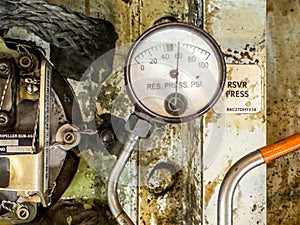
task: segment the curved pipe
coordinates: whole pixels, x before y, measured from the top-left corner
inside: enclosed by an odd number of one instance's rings
[[[218,198],[218,225],[232,225],[233,223],[232,218],[233,198],[236,187],[243,176],[247,174],[251,170],[265,163],[268,163],[273,160],[279,157],[283,156],[299,149],[300,149],[300,132],[279,142],[262,148],[250,153],[242,158],[234,165],[231,168],[226,175],[221,185]]]
[[[257,150],[247,155],[241,159],[234,165],[231,168],[226,175],[221,185],[218,198],[218,225],[232,225],[232,218],[233,198],[235,190],[239,182],[242,178],[245,175],[251,170],[256,167],[264,164],[264,160],[259,150]]]
[[[118,224],[123,225],[134,225],[133,221],[130,218],[123,209],[119,201],[118,196],[117,190],[118,188],[118,181],[121,174],[130,156],[134,149],[135,144],[136,144],[139,139],[138,135],[133,134],[129,134],[129,135],[122,151],[118,159],[115,163],[110,174],[108,182],[108,203],[111,211]]]

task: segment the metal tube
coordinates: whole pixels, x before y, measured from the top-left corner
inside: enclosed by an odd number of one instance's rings
[[[242,158],[236,163],[233,165],[226,175],[221,185],[218,198],[218,225],[232,225],[232,217],[233,199],[235,190],[237,185],[244,175],[254,168],[263,164],[264,164],[264,159],[262,155],[259,150],[257,150],[247,155]]]
[[[260,151],[264,159],[265,163],[268,163],[273,160],[280,157],[300,149],[300,133],[297,133],[278,142],[268,146],[266,146],[260,149]]]
[[[139,137],[132,133],[130,134],[129,134],[126,142],[124,145],[123,151],[121,153],[118,159],[115,163],[110,174],[108,182],[108,203],[112,213],[115,218],[120,225],[135,225],[123,209],[119,201],[118,196],[117,190],[118,188],[118,181],[121,174],[131,154],[134,149],[134,147],[139,139]]]

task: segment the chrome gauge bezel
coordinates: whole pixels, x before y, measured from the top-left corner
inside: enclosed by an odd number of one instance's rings
[[[146,114],[151,117],[153,121],[165,123],[178,123],[187,122],[197,118],[201,116],[211,109],[218,100],[223,90],[226,78],[226,64],[224,59],[223,54],[219,46],[215,40],[206,32],[202,29],[196,27],[190,24],[184,23],[172,22],[158,25],[151,28],[144,32],[131,47],[126,59],[125,68],[125,82],[127,93],[130,99],[135,106],[137,110],[142,112]],[[220,71],[218,77],[220,77],[217,90],[212,97],[205,106],[198,109],[193,113],[189,115],[185,116],[167,116],[159,115],[148,106],[142,103],[136,94],[134,85],[132,84],[131,73],[130,69],[133,62],[137,47],[141,45],[149,35],[151,35],[156,32],[160,32],[169,29],[183,29],[196,35],[204,40],[209,46],[213,51],[214,54],[217,59],[219,70]]]

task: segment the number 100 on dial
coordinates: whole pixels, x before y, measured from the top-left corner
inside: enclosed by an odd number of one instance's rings
[[[143,34],[132,47],[127,58],[125,70],[125,80],[129,96],[137,108],[152,116],[168,122],[179,122],[188,121],[197,117],[209,110],[219,97],[224,86],[226,70],[223,55],[214,39],[201,29],[195,27],[184,23],[169,23],[159,25],[150,29]]]

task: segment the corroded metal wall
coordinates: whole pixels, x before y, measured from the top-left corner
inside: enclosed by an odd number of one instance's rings
[[[201,151],[200,132],[201,120],[197,120],[191,123],[182,125],[169,125],[154,132],[149,140],[141,141],[139,153],[133,156],[121,178],[120,191],[120,200],[131,217],[139,224],[173,224],[177,223],[196,224],[201,223],[201,205],[202,201],[201,190]],[[189,12],[190,1],[140,1],[136,0],[128,1],[114,0],[116,1],[78,1],[75,5],[73,1],[48,1],[52,3],[61,4],[71,9],[82,12],[92,16],[104,18],[113,23],[119,36],[115,55],[114,70],[110,78],[105,83],[101,84],[101,91],[97,108],[99,114],[109,112],[126,119],[133,109],[124,92],[123,73],[124,60],[131,43],[143,32],[152,26],[156,20],[164,16],[171,15],[176,17],[181,21],[194,21],[198,24],[202,22],[198,14],[199,10],[195,5]],[[86,150],[81,152],[82,161],[79,170],[70,187],[64,196],[65,198],[88,199],[87,206],[91,205],[96,199],[105,205],[107,176],[115,159],[114,156],[103,155],[102,153]],[[164,189],[168,189],[167,194]]]
[[[289,1],[279,0],[270,0],[268,3],[268,37],[267,41],[268,47],[268,84],[267,88],[268,100],[268,142],[273,143],[288,136],[300,131],[300,87],[299,62],[300,58],[299,45],[300,10],[299,1],[295,0]],[[299,224],[300,206],[300,202],[299,173],[300,169],[299,164],[300,157],[298,152],[297,152],[276,161],[269,166],[268,171],[268,220],[270,224],[294,225]]]
[[[208,0],[203,2],[205,7],[204,20],[204,27],[209,33],[215,37],[225,54],[225,58],[228,66],[227,79],[225,90],[232,91],[236,90],[230,88],[229,82],[239,80],[248,81],[255,81],[252,87],[260,89],[260,94],[254,96],[259,100],[257,110],[252,113],[246,111],[231,113],[227,111],[223,113],[215,108],[216,113],[212,111],[204,116],[204,143],[203,147],[204,155],[203,185],[205,202],[204,207],[204,224],[216,224],[216,219],[215,215],[218,190],[224,176],[230,167],[240,158],[250,152],[262,146],[266,143],[265,92],[266,45],[265,40],[266,17],[265,13],[266,7],[266,0],[260,0],[250,1],[246,0],[234,1]],[[265,203],[265,185],[266,173],[264,167],[260,167],[243,178],[237,188],[234,199],[233,208],[233,216],[234,224],[266,224],[265,217],[266,212]],[[235,97],[234,102],[229,102],[223,95],[224,109],[232,106],[236,107],[241,99]],[[240,76],[234,75],[232,71],[238,64],[240,67],[239,72]],[[255,107],[254,99],[248,98],[251,102],[243,104]],[[256,72],[249,72],[258,65],[261,68]],[[231,68],[229,64],[234,64]]]
[[[298,43],[299,39],[299,21],[300,9],[298,1],[268,0],[267,41],[268,49],[267,124],[268,143],[272,143],[284,137],[299,131],[299,73],[296,65],[299,59]],[[142,198],[138,201],[135,191],[129,192],[134,200],[123,198],[128,204],[128,209],[134,212],[136,206],[143,212],[139,215],[130,215],[139,220],[141,225],[143,221],[158,221],[157,224],[173,224],[185,218],[188,224],[202,222],[211,224],[205,217],[197,216],[202,213],[196,209],[204,201],[209,202],[221,178],[215,176],[205,182],[206,192],[203,196],[198,184],[202,182],[199,167],[193,167],[202,156],[200,151],[187,151],[186,157],[174,166],[181,168],[179,175],[183,184],[188,179],[190,184],[185,186],[175,182],[171,198],[157,197],[148,192],[148,188],[141,186],[139,193]],[[66,7],[76,11],[80,11],[88,15],[107,19],[113,23],[119,36],[118,44],[119,46],[129,43],[134,40],[157,19],[163,15],[174,14],[183,20],[188,20],[189,13],[188,11],[189,1],[177,1],[165,0],[161,1],[119,0],[77,0],[47,0],[51,3],[62,4]],[[299,224],[300,207],[299,200],[299,168],[298,164],[299,156],[297,153],[275,162],[268,169],[268,223],[273,225],[286,224],[290,225]],[[116,158],[87,152],[71,187],[64,196],[68,198],[84,199],[86,208],[92,207],[94,199],[105,203],[106,199],[105,184],[109,170],[107,166],[112,164]],[[257,1],[226,1],[228,17],[224,18],[224,9],[218,6],[223,1],[206,1],[206,29],[218,39],[218,34],[224,27],[213,21],[214,17],[218,19],[222,18],[228,29],[227,36],[233,31],[243,39],[247,39],[246,35],[253,35],[247,26],[240,26],[249,22],[253,28],[252,22],[260,24],[259,20],[264,18],[265,11],[261,8],[257,11]],[[156,163],[164,160],[170,163],[179,154],[178,149],[180,145],[185,152],[189,146],[184,146],[183,141],[195,140],[192,145],[195,150],[201,143],[201,137],[198,132],[194,132],[192,137],[184,134],[190,130],[198,131],[202,124],[200,120],[182,127],[172,126],[167,127],[167,135],[162,138],[165,144],[161,149],[151,149],[152,160],[146,160],[149,155],[149,151],[142,151],[140,157],[145,159],[140,161],[144,168],[141,172],[147,176]],[[240,45],[233,49],[229,40],[226,44],[221,41],[223,50],[227,55],[227,62],[248,63],[255,58],[259,58],[260,64],[264,64],[263,53],[265,47],[264,36],[260,35],[248,45],[242,41],[234,44]],[[254,128],[266,121],[262,114],[252,118],[246,116],[237,120],[232,118],[227,121],[227,125],[233,124],[236,128],[233,137],[239,136],[246,124]],[[109,91],[112,96],[119,96],[120,89],[114,87],[122,84],[122,77],[117,71],[113,76],[114,84],[105,84],[105,90]],[[258,146],[261,142],[251,145],[247,145],[248,139],[256,137],[244,134],[243,145],[247,151]],[[161,177],[158,172],[155,178],[137,181],[146,184],[155,184]],[[123,61],[127,49],[120,49],[116,55],[118,60]],[[220,118],[208,113],[205,124]],[[111,105],[102,104],[101,110],[106,111],[111,109]],[[181,216],[186,213],[192,215],[193,221]],[[266,209],[252,205],[253,212]],[[158,205],[166,206],[173,205],[172,209],[168,207],[157,210]],[[233,161],[229,159],[225,169],[232,165]],[[188,205],[181,204],[184,199],[192,204]],[[227,37],[234,42],[238,37]],[[149,206],[155,213],[147,212]],[[195,168],[195,171],[188,170],[184,168]],[[197,196],[191,195],[191,193],[201,193]],[[126,197],[126,193],[121,193],[121,197]],[[253,57],[253,47],[255,47],[254,54],[259,54]],[[143,142],[141,148],[148,143]],[[155,137],[160,136],[159,130]],[[160,154],[163,152],[170,152],[167,154]],[[258,205],[265,204],[258,201]],[[134,163],[130,166],[134,169]],[[239,7],[235,6],[240,3]]]

